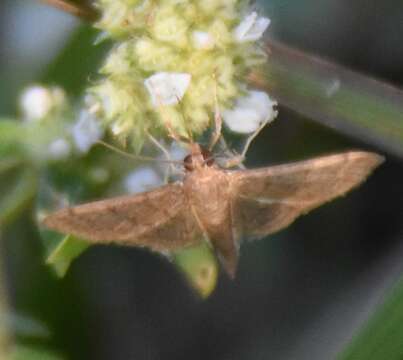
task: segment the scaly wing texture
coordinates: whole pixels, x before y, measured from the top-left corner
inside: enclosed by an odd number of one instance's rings
[[[253,170],[229,172],[233,191],[233,221],[242,236],[254,238],[262,237],[282,229],[287,226],[299,216],[343,194],[362,183],[373,170],[383,162],[383,158],[377,154],[359,151],[352,151],[313,159],[305,161]]]
[[[155,190],[136,195],[119,197],[101,201],[94,202],[60,210],[48,216],[44,221],[45,227],[64,233],[72,234],[95,243],[114,243],[126,245],[145,246],[158,251],[167,251],[194,244],[202,240],[204,235],[194,218],[190,209],[181,183],[174,183],[162,187]]]

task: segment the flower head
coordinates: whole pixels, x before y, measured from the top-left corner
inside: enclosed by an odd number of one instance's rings
[[[102,14],[97,26],[103,30],[106,35],[116,40],[116,45],[109,54],[102,69],[103,78],[88,91],[97,99],[100,109],[100,117],[105,125],[117,136],[131,139],[139,150],[145,140],[145,134],[149,133],[157,136],[166,135],[173,131],[177,134],[189,134],[193,137],[199,136],[213,123],[215,109],[230,109],[243,95],[246,84],[246,76],[252,67],[267,60],[258,45],[252,43],[259,39],[270,23],[269,18],[259,17],[255,11],[243,18],[245,7],[237,0],[206,0],[202,1],[180,0],[158,2],[139,0],[98,0],[97,4]],[[254,110],[253,115],[259,114]]]

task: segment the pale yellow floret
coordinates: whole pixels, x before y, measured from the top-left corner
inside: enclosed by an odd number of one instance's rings
[[[144,38],[137,41],[135,47],[135,51],[134,56],[136,56],[136,61],[139,67],[145,71],[153,72],[164,71],[173,71],[179,69],[179,65],[183,63],[182,58],[178,52],[173,48],[148,38]]]
[[[162,42],[166,42],[170,43],[176,47],[185,48],[188,44],[188,31],[189,25],[187,21],[183,18],[178,13],[173,7],[160,7],[154,14],[152,25],[150,27],[150,31],[153,38]]]
[[[111,50],[101,70],[107,76],[89,90],[97,98],[102,109],[104,122],[119,138],[130,137],[137,144],[142,144],[146,131],[168,135],[171,130],[184,136],[196,137],[214,123],[214,115],[217,105],[220,110],[232,108],[238,98],[242,97],[247,86],[243,79],[253,66],[260,64],[266,60],[265,54],[254,41],[239,42],[234,35],[235,29],[241,29],[240,24],[245,27],[246,21],[256,17],[245,20],[245,0],[236,0],[98,0],[97,4],[102,14],[101,20],[96,24],[119,43]],[[153,89],[146,89],[147,79],[155,79],[155,74],[162,74],[173,83],[160,89],[165,89],[164,99],[171,98],[174,94],[169,94],[169,89],[182,88],[175,74],[182,74],[192,80],[177,100],[163,101],[158,106]]]

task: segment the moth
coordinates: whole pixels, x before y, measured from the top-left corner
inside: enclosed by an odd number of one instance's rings
[[[310,160],[250,170],[227,170],[219,167],[214,161],[209,152],[197,144],[192,144],[190,154],[183,160],[186,171],[184,179],[141,194],[119,197],[85,204],[57,211],[44,219],[45,226],[56,231],[75,235],[94,243],[114,243],[123,245],[144,246],[156,251],[164,252],[195,245],[203,241],[209,242],[229,275],[234,278],[238,262],[240,240],[261,238],[285,228],[299,216],[343,194],[362,183],[376,167],[383,163],[383,157],[371,152],[353,151],[315,158]]]

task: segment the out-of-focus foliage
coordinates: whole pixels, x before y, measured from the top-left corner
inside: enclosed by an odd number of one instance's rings
[[[59,355],[49,351],[43,348],[38,347],[17,345],[12,351],[10,355],[9,359],[3,359],[6,360],[63,360],[64,358]]]
[[[356,335],[344,352],[339,355],[338,360],[400,360],[403,356],[403,283],[402,280],[389,295],[386,299],[385,303],[380,305],[373,316],[363,328],[361,332]]]
[[[21,145],[21,141],[25,136],[23,128],[16,121],[8,120],[0,120],[0,186],[2,190],[0,196],[0,229],[15,218],[24,208],[34,196],[37,188],[37,174],[33,165],[28,162]]]
[[[88,248],[91,245],[87,242],[76,238],[71,235],[67,235],[58,245],[56,249],[50,254],[46,261],[46,263],[50,265],[54,268],[56,272],[59,277],[63,277],[66,273],[71,264],[72,261]]]
[[[213,251],[206,243],[202,243],[201,245],[176,252],[173,257],[173,262],[183,271],[189,282],[203,298],[207,298],[214,290],[216,286],[218,274],[218,267],[217,260]]]

